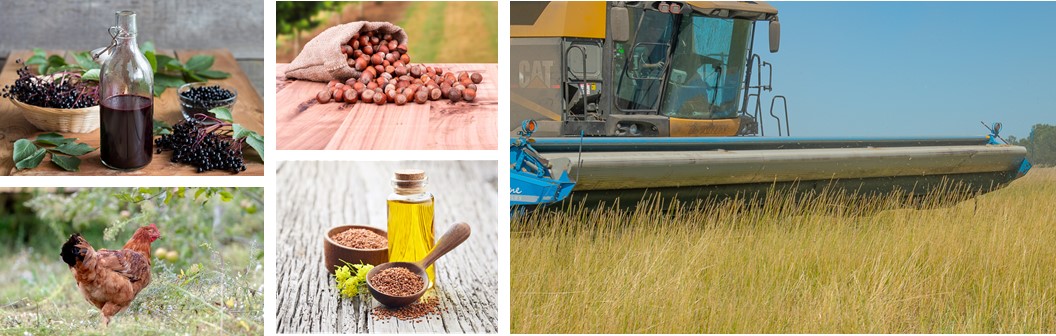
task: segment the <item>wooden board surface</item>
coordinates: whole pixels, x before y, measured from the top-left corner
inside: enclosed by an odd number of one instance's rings
[[[277,174],[277,217],[278,235],[276,240],[277,298],[277,333],[497,333],[497,271],[497,163],[493,161],[369,162],[323,162],[281,162]],[[471,225],[473,232],[467,241],[436,262],[437,286],[435,290],[445,311],[440,316],[432,315],[418,324],[394,319],[375,320],[370,311],[380,303],[372,299],[339,299],[334,280],[324,268],[322,240],[327,228],[344,224],[365,224],[381,228],[386,228],[386,199],[392,191],[389,181],[394,169],[411,167],[423,168],[429,176],[429,189],[436,198],[435,218],[437,238],[454,223],[465,222]]]
[[[48,158],[38,168],[17,171],[12,160],[13,142],[19,139],[33,137],[42,133],[24,119],[22,111],[4,98],[0,103],[0,174],[23,175],[197,175],[195,168],[188,165],[174,164],[170,162],[171,152],[155,154],[152,162],[142,169],[130,172],[123,172],[109,169],[102,165],[98,150],[80,157],[83,161],[78,172],[67,172],[50,163]],[[217,50],[183,50],[159,52],[176,57],[183,62],[197,54],[208,54],[216,57],[212,69],[232,73],[228,79],[209,81],[213,83],[222,83],[233,87],[239,92],[233,113],[235,122],[264,135],[268,142],[268,134],[264,133],[263,101],[237,63],[231,53],[226,50]],[[175,89],[168,89],[159,97],[155,97],[154,106],[154,118],[172,124],[182,120]],[[16,71],[19,67],[14,61],[19,58],[26,59],[31,56],[31,51],[14,51],[0,74],[0,85],[10,85],[17,77]],[[264,174],[264,166],[255,155],[246,155],[247,170],[237,175],[260,176]],[[90,133],[81,134],[65,133],[65,137],[72,137],[97,148],[100,142],[98,130]],[[231,175],[225,172],[212,171],[201,175]],[[48,51],[52,54],[69,55],[61,51]]]
[[[448,100],[400,106],[389,104],[382,106],[370,104],[318,103],[315,99],[317,93],[325,88],[325,83],[307,81],[287,80],[284,75],[287,64],[279,64],[276,69],[277,149],[304,150],[410,150],[417,149],[436,150],[492,150],[497,148],[497,115],[498,111],[497,64],[436,64],[450,71],[465,71],[480,72],[485,78],[479,87],[477,99],[473,102],[452,103]]]

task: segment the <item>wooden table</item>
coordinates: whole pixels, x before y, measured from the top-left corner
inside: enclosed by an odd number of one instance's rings
[[[278,231],[276,251],[277,333],[497,333],[497,282],[497,184],[496,161],[368,162],[314,161],[310,162],[281,162],[277,174],[277,221]],[[323,236],[330,227],[343,224],[366,224],[381,228],[386,228],[386,198],[392,191],[389,181],[394,170],[413,167],[424,169],[429,177],[429,189],[436,198],[435,217],[437,239],[455,222],[467,222],[473,229],[470,239],[436,262],[437,292],[443,312],[416,323],[394,319],[376,320],[370,311],[380,304],[373,299],[339,299],[334,280],[323,266]]]
[[[6,99],[0,99],[0,175],[198,175],[194,166],[170,163],[171,152],[156,154],[150,164],[142,169],[130,172],[123,172],[109,169],[101,164],[99,150],[81,156],[82,162],[78,172],[68,172],[57,167],[46,158],[37,168],[19,171],[15,169],[12,158],[13,144],[18,139],[35,137],[42,133],[22,117],[22,111]],[[224,80],[213,80],[209,83],[221,83],[234,87],[238,92],[238,98],[233,110],[234,121],[265,136],[266,141],[271,141],[264,132],[263,101],[239,66],[231,53],[223,48],[215,50],[182,50],[158,52],[178,58],[182,62],[197,54],[208,54],[216,57],[212,69],[229,72],[232,76]],[[175,88],[170,88],[154,100],[154,118],[173,125],[183,119],[179,106]],[[20,66],[14,62],[20,58],[24,60],[33,55],[31,51],[21,50],[12,52],[0,75],[0,86],[12,84],[17,77],[16,71]],[[235,176],[250,175],[263,176],[265,166],[257,156],[247,154],[245,158],[247,170]],[[64,137],[73,137],[98,149],[100,141],[98,130],[86,134],[64,133]],[[56,54],[65,56],[72,63],[72,56],[63,51],[48,51],[49,55]],[[211,171],[201,175],[231,175],[230,173],[219,171]]]
[[[451,103],[448,99],[419,105],[411,103],[403,106],[387,105],[331,103],[319,104],[315,98],[317,93],[325,88],[326,83],[294,80],[288,80],[285,76],[285,70],[288,64],[278,64],[276,69],[277,149],[308,150],[316,149],[359,150],[410,150],[414,149],[471,150],[493,150],[497,148],[498,78],[497,64],[436,64],[449,71],[467,71],[480,72],[485,79],[478,87],[478,95],[474,102]]]

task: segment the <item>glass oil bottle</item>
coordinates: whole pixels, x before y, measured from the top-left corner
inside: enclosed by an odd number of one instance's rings
[[[427,179],[425,171],[414,169],[396,170],[392,183],[394,191],[388,198],[388,227],[389,261],[417,262],[425,257],[435,246],[434,215],[434,199],[432,194],[426,191]],[[430,266],[427,270],[430,289],[435,283],[435,266]]]

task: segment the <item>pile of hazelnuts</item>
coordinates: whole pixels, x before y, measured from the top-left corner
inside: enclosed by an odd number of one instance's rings
[[[359,101],[381,105],[392,103],[402,105],[412,102],[421,104],[442,99],[448,99],[455,103],[462,101],[471,102],[476,98],[478,84],[484,79],[480,73],[461,72],[457,74],[437,67],[420,64],[411,65],[407,45],[399,43],[392,34],[373,31],[362,31],[353,35],[349,41],[341,46],[341,52],[346,55],[348,64],[353,70],[352,76],[344,82],[333,80],[329,82],[326,89],[319,92],[316,97],[319,103],[339,102],[352,103]]]

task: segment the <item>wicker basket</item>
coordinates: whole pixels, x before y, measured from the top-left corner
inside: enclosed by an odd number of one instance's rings
[[[72,109],[46,108],[22,103],[12,98],[12,103],[22,109],[24,117],[32,124],[41,130],[46,131],[77,133],[89,133],[99,128],[99,122],[100,114],[98,105],[86,108]]]

